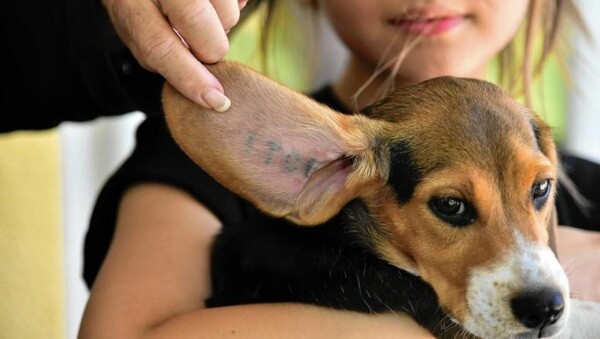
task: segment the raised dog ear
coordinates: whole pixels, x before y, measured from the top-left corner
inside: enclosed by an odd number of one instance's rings
[[[558,158],[556,149],[551,129],[537,114],[533,114],[531,121],[531,123],[538,146],[542,152],[554,165],[558,165]]]
[[[541,151],[559,170],[558,175],[558,179],[561,185],[565,185],[565,188],[570,192],[575,191],[577,195],[577,189],[573,186],[572,182],[568,176],[560,170],[560,165],[558,162],[558,157],[552,133],[550,127],[535,113],[532,118],[531,123],[536,141]],[[553,205],[552,210],[549,214],[547,222],[548,244],[556,256],[557,254],[557,242],[556,235],[558,224],[556,206]]]
[[[559,161],[558,156],[551,129],[539,116],[534,115],[532,122],[535,137],[539,147],[542,152],[558,169],[558,180],[563,189],[571,196],[578,207],[584,214],[588,213],[591,206],[589,201],[586,197],[582,195],[579,189],[564,169]],[[549,219],[548,226],[551,248],[556,252],[556,242],[555,244],[556,231],[558,223],[556,215],[556,206],[553,207],[553,216]]]
[[[173,136],[184,151],[207,172],[228,189],[250,201],[264,211],[274,216],[283,217],[301,225],[312,225],[322,223],[332,217],[364,187],[380,180],[384,171],[377,164],[374,153],[376,129],[382,128],[380,123],[361,116],[348,116],[338,113],[247,68],[231,62],[221,62],[208,68],[219,79],[232,103],[231,108],[224,113],[217,113],[194,104],[167,84],[163,91],[163,103],[168,125]]]

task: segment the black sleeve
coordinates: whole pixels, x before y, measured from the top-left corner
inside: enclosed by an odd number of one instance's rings
[[[118,38],[105,11],[98,0],[52,0],[34,1],[8,0],[1,5],[3,56],[1,75],[5,84],[1,90],[0,133],[21,129],[44,129],[54,127],[63,121],[86,121],[100,116],[121,114],[135,110],[150,112],[159,112],[159,95],[162,78],[141,68]]]
[[[209,209],[220,219],[224,226],[238,223],[249,213],[254,213],[250,204],[232,193],[215,181],[191,160],[178,146],[172,138],[167,129],[166,124],[162,116],[153,116],[147,118],[137,130],[137,144],[133,153],[109,180],[103,188],[96,202],[85,241],[84,256],[84,278],[87,284],[91,286],[106,255],[112,239],[116,222],[118,208],[123,194],[127,188],[138,183],[156,182],[174,186],[190,194]]]
[[[561,155],[561,162],[563,167],[580,192],[589,203],[588,208],[584,208],[576,203],[574,198],[562,187],[559,186],[556,204],[558,214],[559,224],[571,226],[584,229],[600,231],[600,164],[581,158],[569,155]]]

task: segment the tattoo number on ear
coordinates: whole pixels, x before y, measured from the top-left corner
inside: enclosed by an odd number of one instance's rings
[[[316,158],[310,157],[304,157],[302,153],[297,150],[285,150],[280,141],[273,139],[263,140],[256,131],[250,131],[246,136],[244,140],[244,149],[246,153],[257,152],[262,155],[262,161],[264,165],[274,165],[280,168],[286,173],[291,174],[296,173],[307,178],[320,166],[320,162]]]
[[[273,160],[278,153],[282,151],[282,147],[280,143],[278,141],[274,140],[270,140],[266,142],[267,150],[267,151],[264,157],[264,163],[266,164],[270,164],[274,161]]]
[[[298,152],[294,151],[291,151],[291,152],[285,155],[283,159],[283,164],[284,168],[288,173],[292,173],[298,170],[301,166],[301,156]]]
[[[247,153],[254,149],[254,144],[256,137],[256,133],[255,131],[251,131],[246,138],[244,145],[245,145],[245,150]]]
[[[307,177],[312,173],[314,169],[318,168],[319,163],[318,162],[315,158],[310,158],[306,163],[304,166],[304,176]]]

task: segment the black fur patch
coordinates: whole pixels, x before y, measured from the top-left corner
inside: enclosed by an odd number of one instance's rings
[[[388,180],[388,184],[394,189],[397,199],[401,203],[407,202],[412,196],[417,184],[422,180],[422,174],[420,170],[415,164],[412,156],[409,142],[405,141],[395,141],[390,147],[390,168]]]
[[[419,323],[437,335],[454,337],[452,331],[462,329],[452,323],[440,307],[434,289],[420,278],[391,265],[377,257],[364,239],[364,230],[350,229],[345,211],[319,227],[299,227],[281,219],[273,219],[257,212],[251,215],[240,225],[225,227],[214,244],[211,261],[212,297],[205,302],[208,307],[256,303],[295,302],[319,305],[333,308],[370,313],[387,312],[391,310],[407,312]]]

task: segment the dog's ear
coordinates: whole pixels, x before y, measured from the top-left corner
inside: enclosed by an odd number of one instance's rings
[[[376,163],[374,153],[374,132],[381,127],[381,123],[359,116],[347,116],[333,111],[243,66],[229,62],[221,62],[208,68],[219,79],[232,103],[228,111],[220,113],[202,108],[188,100],[167,84],[163,92],[163,104],[169,128],[175,140],[190,157],[219,182],[232,191],[250,201],[267,213],[280,217],[285,217],[298,224],[311,225],[322,223],[336,214],[347,202],[356,197],[360,189],[380,179],[382,171]]]
[[[537,114],[533,114],[531,121],[531,123],[538,146],[544,155],[556,166],[558,162],[558,158],[554,140],[551,129]]]
[[[569,186],[570,180],[565,174],[560,171],[560,165],[558,162],[558,157],[552,133],[550,127],[535,113],[532,118],[531,123],[536,141],[539,148],[542,152],[553,164],[559,168],[559,174],[558,172],[559,181],[563,184],[567,183],[567,190],[570,190]],[[558,221],[556,207],[553,205],[552,209],[548,216],[547,224],[548,240],[548,245],[557,256],[557,247],[556,234],[558,225]]]

